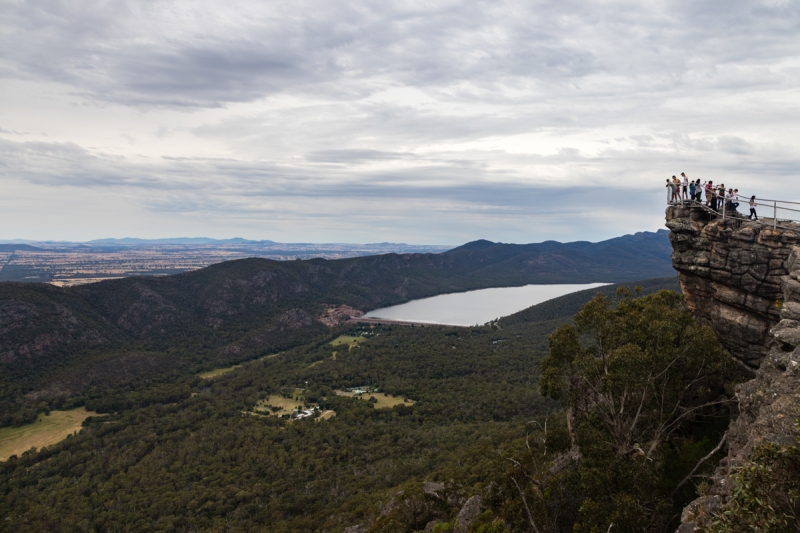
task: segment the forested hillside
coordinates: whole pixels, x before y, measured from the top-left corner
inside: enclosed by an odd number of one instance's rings
[[[327,333],[328,328],[317,320],[326,307],[345,304],[364,311],[422,297],[479,288],[530,283],[604,281],[618,281],[670,273],[669,253],[662,244],[666,237],[660,233],[643,233],[598,243],[511,245],[477,241],[442,254],[390,254],[330,261],[321,259],[281,262],[262,259],[246,259],[222,263],[189,273],[166,277],[125,278],[70,288],[59,288],[44,284],[0,283],[0,427],[29,422],[46,406],[72,405],[72,400],[111,387],[140,389],[152,381],[168,381],[183,372],[239,362],[310,341]],[[640,261],[628,260],[633,251],[640,250]]]
[[[558,404],[539,395],[539,364],[548,352],[547,337],[598,291],[586,291],[539,305],[491,325],[473,328],[339,327],[294,340],[296,346],[258,358],[215,378],[203,379],[177,366],[171,375],[130,381],[108,388],[101,383],[119,369],[99,350],[96,357],[106,365],[90,393],[63,393],[63,404],[83,405],[106,416],[89,419],[81,433],[44,450],[30,452],[0,464],[0,530],[17,532],[90,530],[165,531],[339,531],[359,523],[375,531],[409,532],[422,529],[431,520],[451,520],[465,500],[499,482],[534,423],[541,425]],[[297,393],[305,404],[336,415],[327,419],[285,420],[264,407]],[[335,391],[363,385],[395,398],[406,398],[415,403],[382,408],[375,402],[339,395]],[[96,330],[99,338],[121,325],[106,318],[132,306],[122,303],[102,308],[79,327]],[[193,355],[172,353],[168,347],[162,352],[124,352],[146,368],[151,359]],[[132,328],[125,342],[161,342],[159,335]],[[554,450],[569,440],[554,417],[550,423]],[[648,292],[676,284],[674,279],[639,283]],[[422,492],[423,480],[442,483],[434,499]],[[162,316],[176,316],[174,324],[188,319],[164,305]],[[335,345],[330,342],[343,333],[360,341]],[[138,302],[137,289],[119,299]],[[47,408],[57,407],[42,396]],[[220,314],[228,320],[236,314]]]

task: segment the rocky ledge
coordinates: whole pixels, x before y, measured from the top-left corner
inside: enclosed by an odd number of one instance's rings
[[[778,323],[780,306],[784,296],[783,279],[788,275],[787,260],[793,248],[800,240],[800,226],[795,230],[766,227],[741,218],[711,219],[708,213],[699,207],[672,206],[667,209],[666,220],[673,248],[672,262],[679,275],[679,280],[690,311],[696,316],[707,321],[717,332],[722,343],[735,358],[750,370],[758,369],[772,341],[771,328]]]
[[[683,512],[678,533],[691,533],[701,529],[706,520],[724,506],[732,488],[731,474],[748,460],[753,449],[765,442],[792,445],[796,440],[796,421],[800,416],[800,246],[796,246],[800,229],[773,229],[742,220],[709,220],[708,215],[699,208],[671,207],[667,209],[667,221],[674,250],[673,259],[687,303],[695,315],[708,321],[717,332],[723,345],[742,363],[755,371],[755,378],[738,386],[736,392],[740,414],[730,425],[727,435],[727,454],[713,474],[711,487],[707,494],[692,502]]]

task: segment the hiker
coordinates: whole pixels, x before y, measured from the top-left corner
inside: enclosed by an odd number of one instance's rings
[[[689,185],[689,199],[692,203],[695,199],[695,182],[690,180]]]
[[[674,175],[673,174],[672,180],[675,187],[676,196],[674,201],[677,203],[682,203],[681,198],[681,181]]]
[[[689,186],[688,188],[689,182],[688,177],[682,171],[681,176],[683,177],[682,184],[682,200],[689,200],[688,195],[687,197]]]
[[[675,184],[668,177],[666,180],[666,187],[668,191],[668,203],[674,203],[677,195],[675,188]]]
[[[713,181],[708,181],[705,186],[706,202],[706,207],[711,207],[713,210],[714,194],[713,185]]]
[[[705,188],[705,182],[701,187],[700,180],[701,179],[697,179],[695,183],[695,200],[698,204],[702,202],[702,196],[701,198],[702,193]]]
[[[735,197],[733,189],[729,188],[727,192],[724,196],[725,204],[725,209],[730,212],[731,211],[735,211],[737,206],[739,205],[738,202],[735,202]]]
[[[738,206],[740,205],[738,199],[739,201],[738,189],[734,189],[732,193],[732,200],[733,210],[737,210]]]
[[[759,220],[758,219],[756,212],[756,208],[755,195],[753,195],[750,199],[749,204],[750,210],[750,214],[747,219]]]

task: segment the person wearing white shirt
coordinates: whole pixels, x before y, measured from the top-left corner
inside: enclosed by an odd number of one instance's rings
[[[682,200],[688,200],[688,189],[689,181],[687,176],[682,171],[681,175],[683,179],[682,182]]]
[[[749,200],[750,214],[747,219],[759,220],[756,214],[756,205],[755,198],[757,198],[753,195]]]

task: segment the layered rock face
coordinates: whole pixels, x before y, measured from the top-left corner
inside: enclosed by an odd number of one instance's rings
[[[787,260],[794,245],[799,242],[800,230],[774,229],[738,218],[718,219],[711,220],[709,214],[697,207],[673,206],[667,208],[666,221],[673,247],[672,263],[679,274],[679,279],[688,307],[694,315],[709,322],[717,332],[722,343],[737,360],[752,370],[759,368],[772,339],[770,329],[780,320],[779,313],[781,301],[785,299],[781,281],[788,275]]]
[[[736,396],[739,406],[739,416],[732,422],[727,434],[727,454],[713,474],[713,482],[709,493],[691,503],[684,511],[678,533],[691,533],[696,531],[725,504],[733,485],[731,474],[748,461],[753,449],[765,442],[792,445],[796,438],[796,421],[800,416],[800,246],[796,246],[800,230],[764,228],[742,220],[710,221],[701,209],[671,206],[666,213],[674,248],[673,263],[678,271],[686,300],[695,315],[709,321],[731,353],[750,368],[756,368],[755,378],[737,387]]]

